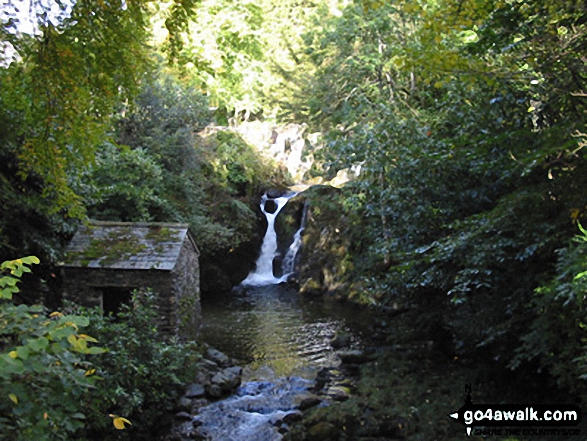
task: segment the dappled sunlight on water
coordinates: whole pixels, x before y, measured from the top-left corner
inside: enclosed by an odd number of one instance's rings
[[[267,366],[276,377],[307,374],[320,367],[336,365],[338,361],[329,343],[330,339],[339,331],[350,331],[352,323],[347,322],[357,314],[341,306],[328,303],[304,301],[295,290],[283,284],[258,287],[240,288],[227,295],[203,301],[204,324],[203,329],[204,340],[225,353],[237,359],[252,371]],[[355,345],[359,340],[359,332],[355,331]]]
[[[293,411],[302,398],[308,395],[307,389],[313,385],[317,371],[323,367],[339,365],[339,361],[329,342],[336,333],[343,331],[351,335],[352,346],[359,347],[361,339],[361,326],[370,323],[356,308],[322,300],[308,300],[301,297],[296,291],[284,284],[256,287],[240,287],[228,294],[209,299],[202,299],[204,322],[202,336],[206,342],[238,361],[244,369],[242,383],[235,395],[202,408],[196,418],[202,425],[199,431],[214,440],[249,441],[272,441],[282,439],[274,423]]]

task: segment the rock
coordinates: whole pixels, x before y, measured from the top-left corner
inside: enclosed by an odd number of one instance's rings
[[[184,420],[188,421],[192,419],[192,416],[188,412],[182,411],[175,414],[175,418],[179,420]]]
[[[294,423],[303,419],[303,414],[300,412],[293,412],[285,415],[282,419],[282,421],[286,424],[290,425]]]
[[[183,411],[187,412],[191,411],[192,405],[192,400],[186,397],[181,397],[178,401],[176,408],[179,411]]]
[[[335,349],[343,349],[341,348],[349,347],[351,343],[351,336],[349,333],[343,332],[337,332],[333,338],[334,339],[330,340],[330,345]]]
[[[344,386],[336,385],[338,386],[332,386],[327,389],[324,394],[331,398],[335,401],[346,401],[349,397],[351,392],[349,388]]]
[[[205,398],[201,398],[197,399],[194,399],[192,403],[191,413],[193,414],[197,414],[200,408],[204,407],[208,405],[209,405],[209,401]]]
[[[219,398],[223,396],[223,391],[221,387],[216,384],[211,384],[206,387],[206,394],[212,398]]]
[[[342,374],[336,369],[327,367],[323,367],[317,374],[316,377],[316,381],[320,383],[326,383],[337,377]]]
[[[316,406],[320,404],[322,400],[317,397],[313,396],[310,397],[304,398],[300,403],[297,408],[302,411],[304,411],[308,409]]]
[[[221,366],[227,366],[230,364],[230,360],[228,356],[227,356],[223,353],[213,348],[208,348],[204,357],[212,361]]]
[[[202,369],[209,370],[215,370],[219,367],[217,363],[211,360],[203,358],[199,363]]]
[[[211,381],[213,385],[218,385],[223,391],[227,392],[232,390],[239,386],[241,382],[242,368],[236,366],[234,367],[226,368],[221,371],[217,373],[212,377]]]
[[[193,383],[201,384],[205,388],[209,383],[210,385],[210,372],[204,369],[202,365],[200,364],[201,370],[200,368],[194,379]],[[217,364],[215,370],[218,370]]]
[[[285,194],[285,190],[273,188],[268,190],[267,191],[266,193],[269,198],[278,198],[284,195]]]
[[[187,386],[185,390],[184,396],[188,398],[199,398],[205,396],[205,388],[201,384],[193,383]]]
[[[340,431],[335,425],[327,422],[319,422],[309,428],[307,433],[309,441],[334,441],[339,439],[339,435]]]
[[[360,350],[347,350],[345,351],[339,351],[336,353],[340,359],[342,363],[349,364],[360,364],[365,363],[371,360],[371,357]]]

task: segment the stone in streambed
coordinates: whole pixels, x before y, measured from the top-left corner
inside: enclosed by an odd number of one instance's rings
[[[209,397],[214,398],[221,398],[224,394],[222,388],[216,384],[211,384],[206,387],[206,392]]]
[[[303,419],[303,414],[300,412],[293,412],[285,415],[282,419],[283,423],[290,425]]]
[[[217,373],[212,377],[211,381],[212,385],[216,385],[220,387],[222,391],[227,392],[232,390],[238,387],[241,383],[242,372],[242,368],[235,366],[234,367],[226,368]]]
[[[177,405],[176,406],[176,410],[181,411],[187,412],[191,411],[192,405],[192,400],[189,398],[185,397],[181,397],[178,401]]]
[[[200,408],[204,407],[210,404],[207,398],[197,398],[197,399],[193,399],[192,403],[191,412],[192,414],[196,414],[199,412]]]
[[[192,419],[192,416],[188,412],[182,411],[175,414],[175,418],[179,420],[183,420],[188,421]]]
[[[214,362],[218,365],[223,366],[228,366],[230,363],[230,358],[223,353],[213,348],[210,348],[206,351],[205,358]]]
[[[204,396],[205,394],[205,387],[200,384],[196,383],[192,383],[187,386],[185,390],[184,396],[188,398],[199,398]]]
[[[344,386],[336,385],[338,386],[332,386],[327,389],[324,393],[324,395],[328,396],[335,401],[346,401],[349,397],[351,392],[349,388]]]
[[[304,411],[313,407],[317,406],[321,403],[321,399],[317,397],[313,396],[305,398],[304,398],[297,407],[300,411]]]

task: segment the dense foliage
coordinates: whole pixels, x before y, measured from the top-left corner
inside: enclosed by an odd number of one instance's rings
[[[251,242],[255,217],[250,201],[266,186],[288,181],[229,128],[209,126],[278,115],[284,121],[304,122],[324,136],[312,153],[319,159],[312,173],[329,178],[341,170],[352,170],[357,177],[340,191],[326,191],[314,200],[316,219],[321,205],[326,234],[320,244],[331,238],[342,264],[328,267],[328,281],[353,300],[387,308],[414,311],[413,328],[424,337],[441,343],[452,355],[523,373],[549,372],[564,389],[581,390],[587,377],[585,294],[586,212],[587,164],[585,153],[587,10],[580,0],[532,0],[286,1],[232,2],[221,0],[156,2],[87,0],[48,15],[46,2],[33,2],[36,30],[26,33],[16,25],[17,13],[0,14],[0,43],[6,54],[0,61],[0,255],[35,254],[52,263],[75,226],[72,217],[132,221],[176,221],[189,223],[204,253],[203,261],[233,265],[234,250]],[[159,393],[150,389],[137,398],[128,393],[130,372],[104,379],[126,385],[113,392],[121,404],[111,412],[135,412]],[[39,338],[54,331],[43,328],[42,309],[4,309],[18,323],[31,322]],[[92,318],[95,332],[114,340],[118,323]],[[138,337],[117,343],[144,364],[131,347],[146,344]],[[119,365],[114,353],[99,355],[106,366]],[[12,343],[27,346],[25,336]],[[34,356],[46,357],[40,345]],[[107,404],[109,395],[97,398]]]
[[[0,428],[2,435],[8,439],[70,439],[73,434],[83,427],[88,415],[86,408],[88,392],[95,387],[97,377],[93,375],[96,371],[88,355],[101,353],[106,350],[97,346],[88,346],[88,343],[97,343],[96,339],[80,332],[90,321],[84,317],[54,312],[50,314],[41,306],[16,305],[11,302],[13,294],[19,291],[17,284],[24,273],[30,272],[28,265],[40,262],[36,257],[30,256],[18,260],[5,262],[1,264],[0,293],[0,387],[2,394],[0,402]]]
[[[368,303],[414,308],[422,318],[415,328],[432,339],[447,339],[458,356],[483,358],[512,369],[548,370],[567,388],[581,388],[584,371],[585,315],[581,307],[585,293],[582,280],[572,278],[584,270],[581,243],[571,242],[585,213],[586,162],[582,151],[585,115],[585,66],[582,57],[586,44],[584,7],[574,2],[410,2],[349,5],[341,17],[329,21],[325,31],[306,34],[308,60],[316,66],[315,78],[298,103],[298,117],[308,112],[310,121],[327,131],[321,154],[326,171],[360,167],[360,175],[348,188],[341,204],[360,216],[360,226],[351,224],[353,269],[344,276],[354,283],[357,297]]]
[[[158,431],[166,429],[171,423],[169,419],[180,388],[194,376],[198,352],[196,344],[164,340],[157,330],[157,310],[154,296],[150,292],[136,293],[131,305],[124,305],[117,316],[104,316],[99,309],[85,310],[72,305],[66,313],[56,311],[49,314],[45,307],[17,305],[12,302],[12,295],[18,292],[18,283],[23,273],[30,272],[28,265],[40,262],[32,256],[1,264],[0,293],[0,384],[0,427],[3,439],[13,440],[151,439]]]
[[[221,256],[251,240],[255,225],[250,198],[255,197],[262,187],[285,180],[271,162],[263,158],[237,135],[223,128],[209,130],[207,135],[196,134],[213,122],[213,110],[197,79],[180,75],[174,68],[161,66],[161,58],[173,59],[181,53],[185,42],[180,37],[194,13],[193,2],[181,1],[159,8],[155,2],[108,3],[82,2],[50,13],[46,3],[33,2],[35,30],[25,34],[14,4],[1,16],[3,45],[12,49],[0,68],[2,87],[0,93],[2,133],[0,142],[2,202],[5,209],[0,217],[0,254],[9,259],[17,251],[39,255],[44,262],[56,262],[64,243],[75,229],[75,219],[90,217],[106,220],[188,222],[204,252]],[[147,46],[153,37],[151,20],[163,20],[167,39],[157,48]]]
[[[255,223],[250,201],[262,186],[272,181],[275,175],[270,162],[259,157],[254,150],[235,134],[221,129],[211,132],[207,135],[195,134],[209,124],[211,116],[206,99],[192,88],[175,80],[168,75],[162,74],[161,79],[145,85],[132,108],[120,113],[117,120],[112,142],[103,144],[96,157],[95,164],[88,168],[80,191],[84,196],[89,216],[96,219],[130,221],[169,221],[189,223],[204,253],[221,253],[250,239]]]
[[[157,330],[157,309],[155,296],[149,292],[135,292],[131,304],[123,305],[117,315],[104,316],[99,308],[88,310],[73,308],[75,313],[89,321],[87,332],[96,337],[108,350],[93,359],[99,381],[96,386],[88,395],[88,408],[92,410],[88,415],[83,429],[78,432],[79,439],[116,439],[149,440],[168,429],[171,423],[172,413],[182,386],[194,378],[199,354],[196,342],[180,343],[174,340],[166,341]],[[113,429],[112,415],[123,416],[132,423],[123,431]]]

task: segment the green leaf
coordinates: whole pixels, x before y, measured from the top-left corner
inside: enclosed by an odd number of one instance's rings
[[[40,262],[40,260],[35,256],[28,256],[20,259],[23,263],[28,264],[39,264]]]
[[[86,353],[95,355],[96,354],[100,354],[108,352],[108,349],[94,346],[95,347],[91,347],[86,350]]]
[[[39,352],[44,350],[48,347],[49,343],[49,340],[45,337],[40,337],[37,339],[35,339],[29,342],[28,341],[28,346],[35,351]]]

